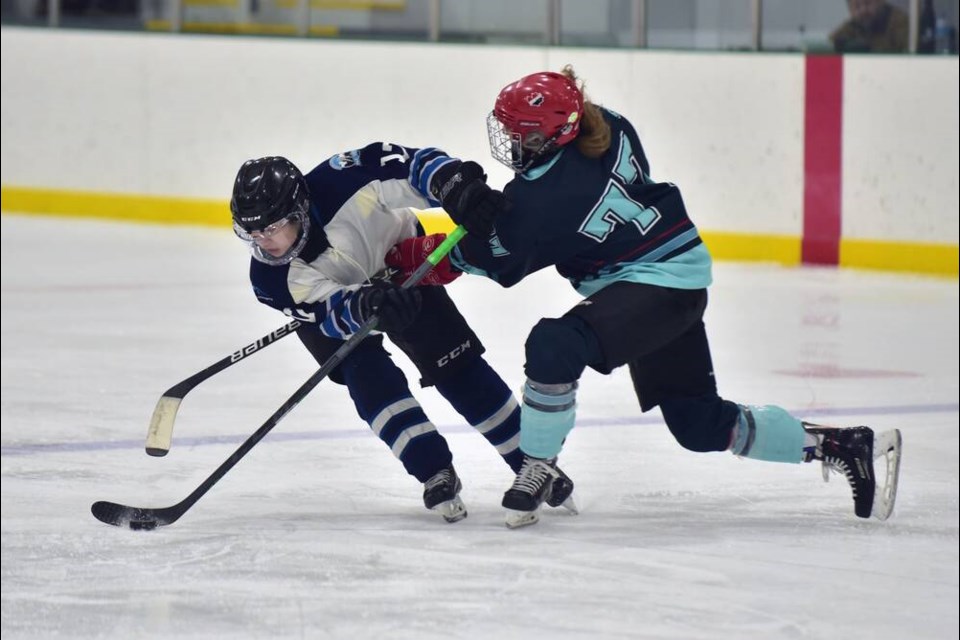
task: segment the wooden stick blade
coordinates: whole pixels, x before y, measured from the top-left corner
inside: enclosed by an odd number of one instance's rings
[[[162,396],[157,403],[150,422],[145,447],[146,453],[152,456],[164,456],[169,452],[172,442],[172,433],[177,414],[182,398]]]

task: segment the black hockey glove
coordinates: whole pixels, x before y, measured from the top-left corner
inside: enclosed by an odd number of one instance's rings
[[[388,333],[401,332],[415,320],[421,309],[422,299],[420,291],[416,288],[404,289],[389,282],[377,282],[370,285],[365,285],[355,293],[352,311],[364,323],[374,314],[379,316],[376,329]]]
[[[452,163],[440,168],[432,179],[430,189],[433,196],[439,201],[455,223],[464,227],[468,233],[477,237],[486,238],[492,231],[496,218],[510,209],[510,203],[501,192],[490,188],[486,183],[486,177],[481,166],[475,162],[469,161],[458,163]]]

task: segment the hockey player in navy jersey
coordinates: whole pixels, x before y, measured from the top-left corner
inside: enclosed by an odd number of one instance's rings
[[[335,155],[305,175],[285,157],[267,157],[248,161],[239,169],[230,201],[235,233],[248,244],[251,252],[250,279],[259,301],[303,322],[297,334],[318,363],[324,363],[373,314],[380,316],[377,327],[415,362],[424,386],[431,385],[495,448],[515,474],[524,459],[519,449],[519,405],[508,387],[482,356],[484,348],[441,285],[404,289],[376,276],[385,270],[384,256],[399,242],[423,234],[415,210],[437,205],[417,180],[429,180],[432,172],[421,165],[412,173],[411,158],[430,159],[431,152],[378,142],[359,149]],[[329,376],[333,381],[346,385],[359,415],[402,463],[407,472],[424,485],[424,506],[440,513],[447,522],[456,522],[468,515],[459,494],[461,486],[447,443],[410,392],[406,378],[383,347],[383,333],[368,335]],[[443,285],[458,275],[444,260],[421,283]],[[566,502],[571,511],[573,482],[560,473],[554,492],[556,505]],[[421,236],[418,247],[443,239]]]
[[[557,457],[574,423],[578,382],[587,366],[605,374],[627,364],[643,412],[659,406],[668,428],[683,447],[698,452],[729,450],[741,457],[788,463],[821,461],[825,469],[843,473],[852,488],[856,516],[886,519],[893,509],[899,468],[900,432],[878,434],[866,426],[843,429],[804,423],[779,407],[739,404],[719,397],[703,318],[711,276],[711,257],[688,214],[677,185],[652,180],[648,161],[635,129],[624,117],[587,101],[571,67],[561,73],[537,72],[507,85],[499,94],[487,122],[492,155],[516,173],[501,193],[488,187],[481,166],[449,157],[432,180],[434,192],[452,218],[471,232],[450,254],[455,269],[487,276],[508,288],[539,269],[554,266],[586,299],[561,317],[541,319],[527,337],[520,442],[525,461],[512,487],[504,495],[508,527],[536,523],[539,505],[551,497]],[[874,475],[874,458],[887,457],[879,484]],[[413,261],[398,265],[407,273],[418,264]]]

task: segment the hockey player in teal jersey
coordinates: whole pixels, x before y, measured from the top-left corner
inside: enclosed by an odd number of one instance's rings
[[[856,516],[886,519],[894,508],[902,438],[897,430],[880,434],[865,426],[842,429],[805,423],[779,407],[735,403],[718,395],[703,317],[711,278],[711,257],[687,211],[677,185],[655,181],[637,133],[627,119],[589,101],[570,66],[561,73],[539,72],[507,85],[498,95],[487,122],[492,155],[516,173],[502,193],[487,186],[483,169],[475,162],[447,158],[435,172],[430,188],[453,220],[471,232],[451,253],[452,265],[463,271],[486,276],[508,288],[539,269],[554,266],[586,299],[559,318],[543,318],[527,336],[520,441],[525,463],[502,501],[508,512],[508,527],[536,523],[541,502],[549,500],[558,456],[574,424],[579,379],[587,366],[605,374],[628,365],[642,412],[658,406],[669,429],[681,446],[696,452],[727,451],[746,458],[789,463],[821,461],[825,469],[844,474],[852,489]],[[886,457],[881,479],[875,477],[874,459]],[[418,265],[413,261],[397,265],[407,273]]]

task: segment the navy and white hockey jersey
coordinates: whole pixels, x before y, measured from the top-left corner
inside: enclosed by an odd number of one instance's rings
[[[361,322],[352,316],[350,299],[361,286],[385,268],[384,257],[390,248],[401,240],[416,236],[420,231],[416,210],[439,205],[428,193],[429,180],[436,168],[451,159],[436,149],[415,149],[378,141],[363,148],[336,154],[305,175],[309,194],[311,227],[307,243],[299,256],[286,266],[271,266],[251,259],[250,277],[256,296],[261,302],[302,321],[317,323],[323,335],[344,340],[360,328]]]
[[[711,258],[686,210],[679,189],[673,184],[652,181],[648,162],[634,127],[624,118],[604,108],[603,115],[611,127],[611,147],[599,160],[584,157],[573,144],[567,145],[548,162],[514,177],[503,190],[513,208],[496,219],[495,232],[489,239],[465,237],[451,253],[452,263],[462,270],[488,276],[507,288],[529,274],[552,265],[585,297],[616,281],[629,281],[683,289],[707,288],[711,281]]]

